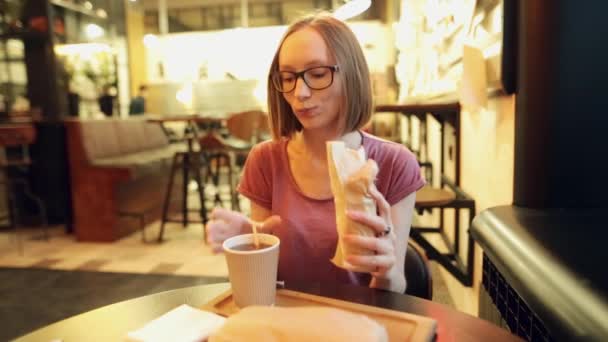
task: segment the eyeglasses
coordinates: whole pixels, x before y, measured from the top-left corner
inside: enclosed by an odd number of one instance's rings
[[[335,72],[339,70],[338,64],[331,66],[323,66],[310,68],[299,72],[281,71],[272,73],[271,77],[274,88],[281,93],[287,93],[292,91],[295,89],[298,78],[302,78],[305,83],[310,89],[321,90],[329,87],[333,82]]]

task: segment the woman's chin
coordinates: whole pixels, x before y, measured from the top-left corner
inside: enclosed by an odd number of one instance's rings
[[[332,124],[328,122],[327,122],[320,116],[308,116],[306,117],[298,117],[298,120],[303,128],[304,129],[309,130],[326,129]]]
[[[297,118],[302,127],[306,129],[310,129],[315,127],[319,125],[317,120],[313,117],[307,117],[309,116],[304,117],[298,116]]]

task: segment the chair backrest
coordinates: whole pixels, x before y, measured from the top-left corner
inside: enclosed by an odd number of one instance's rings
[[[217,134],[213,132],[209,132],[197,138],[201,151],[220,150],[225,149],[226,145],[222,138]]]
[[[405,293],[406,294],[415,296],[430,300],[432,300],[432,276],[428,259],[422,250],[416,245],[408,241],[406,256],[405,260],[404,271],[407,283],[407,287]]]
[[[8,124],[0,126],[0,146],[5,147],[11,147],[15,146],[28,145],[34,143],[36,136],[36,131],[33,124]]]
[[[249,142],[253,142],[259,138],[261,134],[268,132],[268,116],[265,112],[257,110],[253,110],[232,114],[226,121],[226,126],[229,132],[234,137]]]
[[[8,124],[0,126],[0,166],[2,168],[13,165],[29,165],[31,162],[29,154],[29,145],[34,143],[36,139],[36,130],[33,124]],[[13,155],[9,159],[4,148],[8,147],[21,147],[21,153]]]

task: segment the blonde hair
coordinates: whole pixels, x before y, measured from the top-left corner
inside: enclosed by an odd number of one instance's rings
[[[271,78],[273,73],[279,71],[279,54],[285,40],[293,33],[306,28],[313,29],[322,36],[329,51],[339,67],[338,73],[342,78],[342,95],[343,101],[339,107],[341,111],[340,116],[341,133],[344,134],[361,128],[371,119],[373,108],[372,90],[368,66],[359,42],[350,28],[343,22],[326,13],[318,13],[303,18],[290,25],[283,37],[273,58],[268,76],[268,105],[270,126],[274,140],[283,137],[291,137],[295,132],[300,131],[302,127],[283,95],[274,88]]]

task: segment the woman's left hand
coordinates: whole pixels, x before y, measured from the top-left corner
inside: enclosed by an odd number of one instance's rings
[[[375,201],[378,209],[378,214],[374,215],[358,211],[352,211],[346,212],[349,218],[369,227],[376,233],[374,237],[369,237],[350,234],[343,237],[345,243],[372,251],[371,255],[351,255],[347,256],[347,261],[353,265],[376,270],[370,274],[377,278],[389,278],[391,271],[396,264],[397,259],[396,252],[396,236],[391,217],[391,208],[389,204],[375,186],[371,186],[370,194]]]

